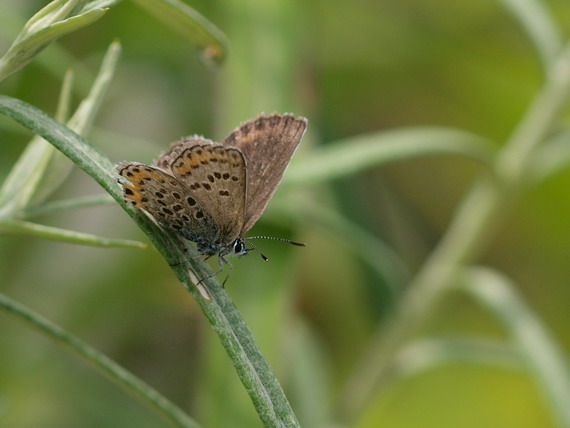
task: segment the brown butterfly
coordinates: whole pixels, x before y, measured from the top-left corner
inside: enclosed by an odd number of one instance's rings
[[[121,162],[116,166],[126,201],[150,214],[159,225],[178,234],[185,239],[196,242],[199,253],[208,256],[217,255],[221,270],[225,264],[232,265],[225,257],[230,254],[246,255],[256,246],[247,249],[246,240],[259,237],[243,238],[263,213],[276,190],[294,152],[299,144],[307,126],[307,119],[289,114],[262,115],[242,124],[220,143],[197,136],[187,137],[174,144],[169,151],[161,155],[155,165],[151,166],[135,162]],[[278,238],[267,238],[281,240],[297,245],[304,244]]]

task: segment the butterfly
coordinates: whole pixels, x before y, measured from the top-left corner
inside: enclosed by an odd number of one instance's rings
[[[306,130],[307,119],[289,114],[261,115],[240,125],[220,143],[198,136],[187,137],[176,143],[152,165],[135,162],[121,162],[116,166],[125,201],[146,212],[162,227],[196,243],[198,252],[205,256],[217,255],[221,271],[225,265],[231,265],[226,257],[230,255],[246,256],[255,246],[247,247],[246,240],[258,237],[244,238],[263,213],[276,190],[290,161]],[[270,237],[297,245],[304,244],[284,239]]]

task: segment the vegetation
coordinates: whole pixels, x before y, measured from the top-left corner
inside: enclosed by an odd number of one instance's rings
[[[485,3],[401,1],[323,2],[183,2],[179,0],[55,0],[49,3],[29,0],[4,3],[0,17],[0,197],[0,349],[0,420],[2,426],[196,426],[517,427],[570,427],[570,373],[567,359],[570,237],[568,196],[570,148],[566,113],[570,80],[570,46],[565,35],[570,9],[566,3],[519,0]],[[309,118],[309,129],[274,200],[253,233],[308,242],[306,249],[259,241],[269,264],[254,255],[238,260],[224,289],[214,276],[205,281],[210,301],[193,284],[189,267],[205,278],[218,267],[181,250],[176,239],[122,200],[113,164],[122,160],[150,162],[180,136],[197,133],[219,140],[241,122],[263,112],[291,112]]]

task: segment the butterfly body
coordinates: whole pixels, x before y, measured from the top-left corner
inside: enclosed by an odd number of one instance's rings
[[[119,183],[123,189],[124,197],[127,202],[151,215],[160,226],[176,233],[180,236],[196,243],[198,252],[206,256],[217,255],[221,266],[228,263],[226,255],[245,255],[250,251],[245,244],[244,236],[261,216],[280,182],[286,168],[306,129],[307,121],[289,114],[273,114],[260,116],[239,126],[220,144],[199,136],[187,137],[172,145],[171,149],[160,156],[155,165],[148,165],[136,162],[120,162],[116,168],[120,176]]]

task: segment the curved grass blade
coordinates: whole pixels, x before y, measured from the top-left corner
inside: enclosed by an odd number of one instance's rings
[[[51,43],[60,37],[82,28],[98,20],[106,13],[108,9],[94,9],[65,19],[77,4],[77,0],[54,0],[33,16],[26,24],[6,53],[0,59],[0,81],[23,68],[39,53]]]
[[[493,151],[487,141],[481,137],[462,131],[446,128],[425,127],[427,128],[413,128],[391,131],[386,131],[344,139],[330,144],[321,148],[318,152],[294,162],[289,168],[283,180],[283,185],[313,184],[341,177],[359,172],[372,167],[410,159],[445,155],[464,156],[490,167],[492,163],[492,157]]]
[[[9,220],[0,223],[0,234],[13,234],[34,236],[69,243],[87,245],[98,247],[117,247],[146,248],[146,245],[137,241],[121,239],[111,239],[100,237],[95,235],[72,231],[55,227],[38,224],[21,220]]]
[[[27,323],[55,341],[61,343],[69,348],[81,358],[85,360],[97,368],[111,379],[138,396],[160,412],[178,426],[188,428],[200,428],[197,423],[180,409],[151,387],[143,382],[125,369],[101,353],[29,308],[0,293],[0,308]]]
[[[547,72],[563,48],[563,40],[562,31],[556,23],[547,8],[545,2],[536,0],[499,0],[504,5],[520,23],[522,27],[534,45],[546,71]]]
[[[201,50],[203,56],[207,61],[215,63],[221,63],[226,55],[227,49],[227,43],[225,35],[212,23],[194,9],[179,0],[131,0],[152,14],[153,16],[184,37],[197,48]]]
[[[513,343],[517,347],[547,398],[547,402],[560,422],[560,426],[570,427],[570,367],[562,351],[543,323],[517,292],[517,287],[510,278],[492,269],[479,267],[470,269],[466,272],[462,289],[468,292],[496,315],[508,332]]]
[[[45,203],[38,207],[31,207],[21,212],[23,218],[28,218],[55,213],[60,211],[94,206],[114,204],[116,202],[108,195],[104,194],[102,195],[91,195],[56,201]]]

